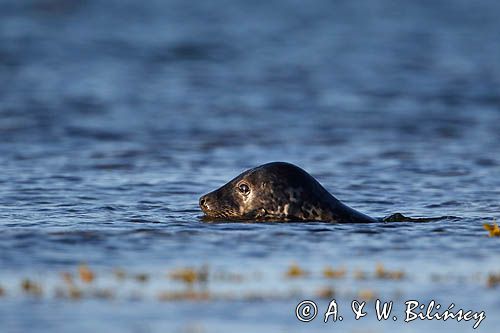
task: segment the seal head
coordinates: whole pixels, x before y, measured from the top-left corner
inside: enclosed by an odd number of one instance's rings
[[[246,171],[216,190],[205,195],[200,198],[200,207],[208,218],[220,218],[238,220],[274,220],[278,221],[301,220],[343,222],[375,222],[375,220],[348,207],[332,196],[324,187],[305,171],[293,164],[282,162],[271,162]]]

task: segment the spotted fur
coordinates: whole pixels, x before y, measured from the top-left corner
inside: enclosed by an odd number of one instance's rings
[[[205,195],[200,198],[200,207],[207,217],[234,220],[266,220],[281,221],[298,220],[344,222],[350,223],[375,222],[372,218],[356,211],[340,202],[334,197],[318,182],[305,171],[295,165],[283,162],[272,162],[246,171],[218,189]],[[248,186],[249,192],[245,191]]]

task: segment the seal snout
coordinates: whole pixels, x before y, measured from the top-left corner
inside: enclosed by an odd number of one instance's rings
[[[208,197],[207,199],[207,195],[203,195],[199,200],[199,205],[202,210],[202,211],[206,213],[210,211],[210,207]]]

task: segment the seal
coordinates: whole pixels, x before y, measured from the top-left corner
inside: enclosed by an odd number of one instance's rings
[[[202,210],[208,218],[219,218],[233,220],[299,221],[324,221],[344,223],[366,223],[378,221],[349,207],[338,200],[332,195],[316,180],[304,170],[292,164],[284,162],[271,162],[246,171],[216,190],[201,197],[199,203]]]

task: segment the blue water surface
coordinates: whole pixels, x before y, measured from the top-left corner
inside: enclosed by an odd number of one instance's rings
[[[499,214],[500,176],[500,37],[499,3],[495,1],[282,1],[118,1],[6,0],[0,2],[0,332],[290,332],[325,331],[471,332],[473,321],[404,321],[404,301],[414,299],[426,304],[433,298],[446,308],[453,302],[457,308],[487,313],[477,332],[495,332],[500,324],[499,288],[496,284],[500,238],[490,238],[482,223],[492,223]],[[324,223],[212,223],[202,220],[197,198],[221,185],[248,168],[270,161],[289,161],[307,170],[341,201],[371,216],[382,217],[398,212],[415,217],[456,216],[428,223],[378,223],[371,225],[343,225]],[[315,300],[321,312],[313,322],[303,323],[295,318],[295,306],[303,299]],[[376,321],[372,305],[375,299],[393,300],[398,320]],[[322,313],[334,297],[345,320],[323,324]],[[368,316],[356,321],[349,306],[353,299],[368,299]],[[85,263],[94,272],[94,280],[87,284],[79,278],[78,267]],[[333,280],[323,273],[330,268],[346,272]],[[74,277],[72,287],[61,276],[65,271]],[[380,273],[381,268],[404,276],[395,278]],[[41,289],[21,287],[27,279]],[[187,281],[194,271],[195,282]]]

